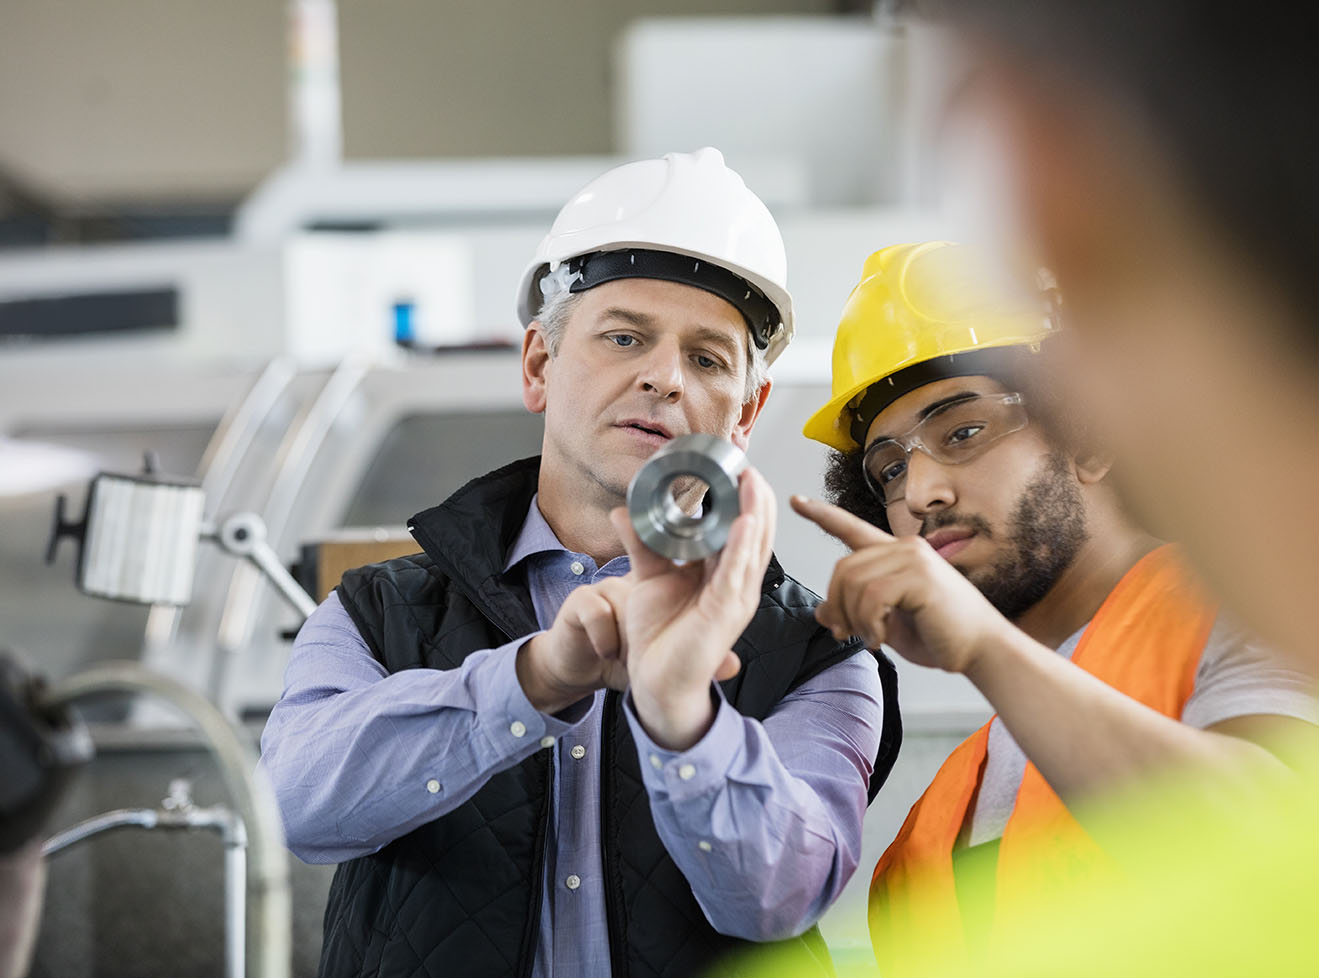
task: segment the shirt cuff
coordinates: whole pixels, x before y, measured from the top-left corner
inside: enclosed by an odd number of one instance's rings
[[[469,677],[477,718],[477,730],[497,755],[531,754],[536,749],[553,746],[556,740],[577,726],[590,710],[591,696],[555,715],[544,714],[531,704],[517,678],[516,661],[518,650],[538,632],[515,640],[494,649]]]
[[[728,773],[742,748],[745,737],[741,715],[726,701],[720,688],[712,683],[712,696],[716,702],[715,720],[703,738],[686,751],[676,752],[660,747],[650,738],[636,715],[630,692],[623,700],[624,709],[638,753],[644,783],[650,796],[677,803],[721,789],[726,785]]]

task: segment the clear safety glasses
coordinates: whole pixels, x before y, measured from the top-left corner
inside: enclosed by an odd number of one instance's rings
[[[869,488],[887,506],[905,498],[907,471],[912,450],[919,449],[936,461],[946,464],[959,464],[975,459],[998,440],[1025,427],[1028,422],[1022,396],[1016,392],[998,395],[974,395],[942,405],[901,436],[878,439],[866,448],[863,457],[863,471]]]

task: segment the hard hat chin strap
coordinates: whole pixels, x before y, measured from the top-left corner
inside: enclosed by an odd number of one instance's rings
[[[646,278],[670,281],[699,288],[725,300],[736,308],[745,319],[756,347],[764,351],[783,326],[782,318],[776,306],[758,289],[740,276],[717,264],[677,253],[644,249],[629,249],[619,251],[595,252],[572,258],[542,279],[542,289],[561,290],[565,283],[569,292],[579,293],[610,281],[631,278]],[[546,281],[558,277],[558,282]]]

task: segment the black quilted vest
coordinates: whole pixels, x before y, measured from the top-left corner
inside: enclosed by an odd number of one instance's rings
[[[545,830],[551,805],[549,747],[491,778],[467,803],[378,851],[338,866],[330,891],[320,969],[321,978],[528,977],[532,968],[541,911]],[[516,539],[537,486],[538,459],[526,459],[473,481],[440,505],[413,518],[409,527],[425,552],[346,573],[337,593],[377,659],[391,672],[412,668],[454,669],[473,650],[495,647],[538,629],[528,588],[516,569],[503,575],[505,556]],[[604,709],[601,768],[601,830],[612,978],[692,978],[699,975],[735,975],[741,970],[729,954],[748,943],[721,935],[710,926],[654,828],[635,749],[616,692],[608,693]],[[759,611],[735,647],[744,664],[739,674],[722,685],[728,701],[743,714],[762,719],[795,686],[860,649],[855,643],[840,645],[813,620],[816,597],[771,563]],[[892,767],[901,736],[892,663],[880,656],[884,694],[884,730],[871,784],[871,799]],[[779,945],[793,975],[833,975],[826,947],[815,929]]]

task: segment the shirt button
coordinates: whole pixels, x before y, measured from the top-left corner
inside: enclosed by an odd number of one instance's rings
[[[652,753],[649,758],[652,767],[658,770],[662,768],[663,764],[662,759],[656,754]]]
[[[430,779],[426,784],[427,791],[432,794],[438,793],[440,791],[441,785],[439,781],[435,779]]]
[[[583,745],[575,745],[570,752],[572,757],[579,760],[585,757],[586,751]]]
[[[581,878],[575,874],[573,874],[566,877],[565,882],[566,887],[570,890],[575,890],[579,888],[581,884]]]
[[[552,736],[546,735],[540,739],[540,746],[544,748],[554,747],[555,740]]]
[[[526,727],[523,722],[515,720],[510,726],[510,732],[515,737],[521,737],[525,735],[526,731]]]
[[[705,840],[701,840],[698,844],[699,849],[704,852],[708,852],[712,851],[712,847],[711,843]]]
[[[585,565],[580,561],[573,561],[570,565],[570,569],[573,574],[579,576],[583,574],[585,570]]]
[[[694,766],[690,764],[683,764],[678,770],[678,775],[683,781],[690,780],[694,777],[696,770]]]

